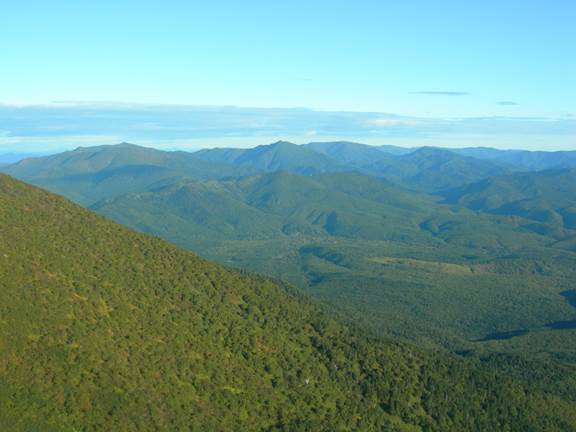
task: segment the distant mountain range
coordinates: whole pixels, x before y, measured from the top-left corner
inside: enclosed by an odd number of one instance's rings
[[[264,172],[283,170],[306,174],[329,172],[356,171],[375,176],[383,177],[402,185],[416,190],[427,191],[437,191],[474,181],[494,175],[503,174],[512,170],[499,163],[462,156],[447,150],[432,148],[423,148],[412,151],[400,152],[395,149],[390,153],[387,149],[346,142],[330,143],[313,143],[302,146],[284,142],[279,142],[274,144],[245,150],[237,149],[222,149],[202,150],[193,154],[207,161],[228,163],[237,166],[250,167]]]
[[[508,151],[484,148],[444,149],[430,147],[411,149],[392,146],[371,146],[349,142],[331,142],[300,145],[280,141],[270,145],[263,145],[250,149],[222,148],[201,150],[195,153],[179,152],[167,152],[126,144],[82,148],[51,156],[23,160],[10,166],[6,166],[15,156],[8,155],[3,159],[5,172],[55,191],[64,189],[78,201],[87,204],[94,203],[83,194],[98,195],[97,199],[107,198],[109,190],[117,190],[117,195],[141,190],[158,181],[182,177],[198,179],[217,179],[255,174],[261,172],[288,171],[306,175],[327,172],[339,172],[354,171],[384,178],[410,189],[427,192],[441,192],[491,177],[522,171],[576,167],[576,152],[550,152]],[[71,178],[75,180],[72,189],[68,189]],[[117,188],[111,184],[122,185]]]
[[[415,190],[429,192],[438,192],[494,176],[502,175],[518,171],[534,171],[542,169],[576,167],[576,152],[547,152],[509,151],[481,148],[447,149],[427,147],[413,149],[391,146],[372,146],[349,142],[336,142],[312,143],[300,146],[285,142],[278,142],[271,145],[261,146],[251,149],[220,149],[202,150],[193,154],[209,162],[221,162],[246,167],[265,172],[283,170],[306,174],[325,172],[357,171],[369,175],[383,177],[394,182]],[[325,156],[319,158],[313,152]]]
[[[88,205],[105,198],[143,190],[157,182],[177,179],[183,177],[199,179],[212,179],[243,175],[254,172],[248,169],[215,162],[209,163],[188,152],[167,152],[123,143],[114,146],[79,147],[75,150],[44,157],[26,159],[2,169],[6,173],[56,192],[62,193],[79,203]]]
[[[503,163],[512,166],[518,171],[536,171],[540,170],[576,167],[576,151],[557,151],[553,152],[537,151],[515,150],[502,150],[478,147],[480,148],[473,148],[453,149],[454,152],[479,159]]]
[[[304,146],[300,146],[290,143],[280,141],[270,145],[264,145],[245,150],[237,149],[214,149],[197,151],[194,155],[206,161],[226,163],[236,166],[250,168],[260,172],[289,171],[307,175],[322,172],[346,171],[347,167],[325,155],[312,150]]]

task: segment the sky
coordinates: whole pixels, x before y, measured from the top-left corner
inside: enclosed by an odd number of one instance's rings
[[[276,139],[309,140],[348,139],[377,144],[462,146],[478,145],[549,150],[576,149],[576,2],[572,0],[437,0],[277,1],[251,0],[235,1],[67,0],[0,0],[3,21],[0,27],[0,152],[74,146],[75,142],[111,144],[110,140],[135,140],[166,147],[245,146]],[[117,117],[122,109],[124,122],[111,128],[104,122],[92,121],[85,116]],[[356,112],[357,121],[348,130],[334,121],[343,116],[350,118]],[[178,134],[170,130],[170,110],[178,120]],[[23,128],[24,122],[34,126],[42,124],[45,132]],[[198,110],[212,113],[205,125]],[[234,126],[224,125],[234,111]],[[75,131],[57,134],[66,125]],[[157,133],[145,135],[153,124]]]

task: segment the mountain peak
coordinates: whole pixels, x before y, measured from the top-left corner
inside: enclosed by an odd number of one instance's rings
[[[297,147],[298,145],[287,141],[279,140],[267,146],[272,147]]]
[[[107,144],[96,146],[79,146],[74,149],[73,152],[82,152],[89,151],[91,152],[105,150],[121,149],[125,148],[136,149],[148,149],[145,147],[130,143],[126,142],[122,142],[117,144]]]

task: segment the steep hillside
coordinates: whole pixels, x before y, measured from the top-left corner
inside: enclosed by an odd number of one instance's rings
[[[397,430],[515,430],[520,431],[575,430],[575,404],[521,386],[473,365],[436,354],[428,354],[403,345],[365,340],[331,319],[290,290],[261,279],[226,270],[154,238],[136,234],[57,197],[1,175],[0,180],[0,301],[0,426],[1,430],[84,431],[119,430]]]
[[[89,205],[101,199],[120,195],[125,193],[145,190],[150,185],[162,180],[183,177],[202,179],[221,178],[229,176],[246,174],[251,171],[222,163],[209,163],[185,152],[167,152],[124,143],[119,145],[79,148],[75,150],[50,156],[26,159],[4,168],[3,171],[15,177],[65,195],[82,204]]]

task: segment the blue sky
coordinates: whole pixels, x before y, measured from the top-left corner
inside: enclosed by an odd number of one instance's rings
[[[27,131],[15,124],[13,106],[27,106],[25,115],[44,115],[38,122],[49,126],[45,110],[33,110],[30,106],[50,106],[75,124],[76,135],[62,134],[63,148],[76,139],[98,143],[110,139],[135,139],[177,146],[205,146],[231,141],[229,145],[261,143],[263,139],[288,138],[304,142],[310,134],[319,139],[341,138],[400,145],[486,145],[511,148],[576,149],[576,57],[573,53],[576,40],[576,2],[569,0],[501,0],[465,1],[461,0],[255,1],[164,1],[0,0],[3,18],[0,30],[0,103],[5,105],[4,118],[0,120],[0,148],[29,147],[58,144],[58,135]],[[101,115],[110,115],[110,106],[127,108],[121,103],[146,104],[147,124],[166,122],[166,108],[156,105],[225,106],[272,108],[308,108],[308,120],[298,113],[300,127],[287,126],[255,131],[253,114],[247,115],[252,123],[238,127],[223,127],[221,136],[210,122],[211,136],[200,133],[199,116],[187,118],[197,126],[177,139],[131,131],[138,122],[127,121],[123,127],[97,129],[95,122],[82,131],[77,115],[86,105],[90,101]],[[333,113],[381,113],[369,118],[363,129],[326,127],[326,119],[339,117]],[[318,111],[331,111],[320,125]],[[272,109],[260,118],[278,118]],[[52,129],[62,129],[62,123],[54,122]],[[404,123],[385,120],[398,116]]]

